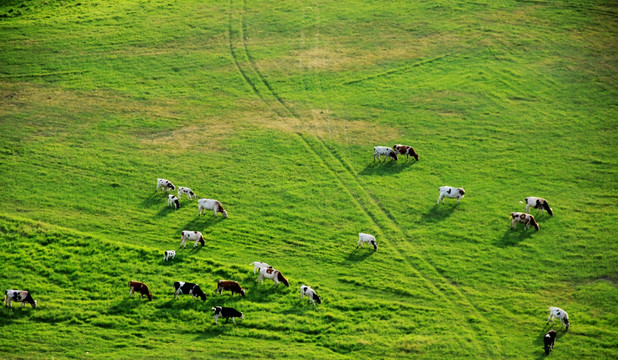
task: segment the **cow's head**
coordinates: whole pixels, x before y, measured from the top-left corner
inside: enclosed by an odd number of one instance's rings
[[[415,159],[417,162],[419,159],[419,158],[418,154],[413,151],[415,150],[412,150],[412,155]]]
[[[289,284],[287,280],[281,273],[282,272],[278,272],[277,277],[277,279],[281,282],[287,287],[289,287]]]
[[[395,151],[391,150],[389,153],[389,156],[395,160],[398,160],[398,157]]]
[[[200,298],[202,301],[206,301],[206,295],[197,285],[193,291],[193,294],[196,296],[200,297]]]
[[[221,313],[222,308],[219,306],[215,307],[212,308],[213,314],[214,315],[220,315]]]
[[[239,292],[241,296],[245,297],[245,290],[244,288],[240,288],[240,291]]]
[[[372,240],[371,243],[373,245],[374,249],[374,251],[377,251],[378,250],[378,246],[376,241],[374,240]]]
[[[34,300],[31,295],[29,291],[27,291],[27,296],[21,301],[29,303],[32,307],[35,310],[38,305],[38,301]]]
[[[318,303],[319,304],[321,304],[321,299],[314,291],[313,297],[314,301]]]
[[[462,188],[458,188],[458,190],[462,197],[465,195],[465,190]]]
[[[176,188],[175,185],[174,185],[170,182],[168,181],[166,184],[167,187],[173,190],[177,189]]]

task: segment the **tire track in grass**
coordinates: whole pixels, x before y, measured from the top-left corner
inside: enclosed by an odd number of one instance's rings
[[[417,255],[408,255],[402,248],[401,244],[409,237],[406,233],[395,221],[390,213],[363,185],[356,177],[349,164],[340,157],[336,157],[323,140],[315,136],[309,137],[299,132],[295,133],[308,150],[319,159],[327,171],[348,194],[357,207],[366,215],[371,223],[383,234],[395,234],[389,237],[396,251],[413,273],[425,282],[429,289],[437,296],[451,304],[451,310],[453,317],[463,319],[469,323],[479,316],[488,325],[486,321],[465,295],[460,292],[428,262]],[[258,80],[252,81],[249,72],[242,69],[238,56],[234,51],[232,18],[233,6],[230,0],[230,14],[229,35],[230,47],[237,67],[254,92],[267,106],[271,110],[280,117],[291,118],[297,123],[301,123],[301,116],[283,100],[258,69],[248,50],[244,17],[246,2],[243,0],[240,12],[240,40],[244,49],[250,71]],[[490,349],[496,348],[495,333],[491,338],[494,343],[492,347],[482,345],[474,334],[480,331],[472,329],[471,325],[467,323],[466,330],[476,350],[481,350],[484,346],[486,354],[495,355]],[[262,82],[259,87],[276,100],[272,106],[255,83]]]

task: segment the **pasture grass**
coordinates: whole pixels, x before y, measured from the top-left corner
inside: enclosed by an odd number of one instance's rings
[[[617,358],[618,318],[616,207],[616,8],[608,1],[336,2],[253,3],[246,1],[207,2],[115,1],[48,1],[0,3],[0,196],[0,283],[4,289],[30,289],[40,308],[4,309],[0,321],[0,356],[10,358],[246,357],[365,358],[540,358],[548,306],[560,306],[570,314],[572,326],[567,334],[561,329],[552,356],[563,358]],[[173,211],[155,187],[158,177],[192,188],[199,197],[220,199],[231,217],[197,216],[197,202],[181,199],[181,208]],[[539,215],[540,231],[511,230],[509,216],[526,196],[541,196],[549,200],[556,216]],[[421,160],[373,162],[373,145],[412,144]],[[207,239],[204,248],[180,250],[173,262],[163,262],[163,250],[177,249],[181,230],[201,230]],[[252,261],[266,261],[283,272],[291,287],[255,283]],[[205,303],[185,296],[173,301],[173,281],[198,282],[209,296]],[[246,315],[235,324],[212,324],[211,306],[233,306]],[[460,204],[435,205],[440,185],[464,186],[467,194]],[[247,298],[212,295],[218,279],[238,280],[247,290]],[[155,296],[152,302],[128,297],[128,280],[145,281]],[[311,285],[324,300],[319,307],[299,299],[299,284]],[[373,233],[380,249],[355,249],[359,231]]]

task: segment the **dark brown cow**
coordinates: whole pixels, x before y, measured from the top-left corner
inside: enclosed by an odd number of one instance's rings
[[[134,295],[135,291],[141,294],[141,298],[143,298],[145,294],[151,302],[152,298],[152,295],[149,290],[146,284],[136,281],[131,281],[129,282],[130,290],[130,296]]]
[[[414,157],[418,162],[419,158],[418,155],[411,146],[405,145],[397,144],[393,146],[393,150],[397,153],[404,155],[408,158],[410,156]]]
[[[245,290],[240,286],[238,282],[234,281],[226,280],[219,280],[217,289],[215,291],[215,296],[218,291],[220,295],[221,294],[223,290],[230,291],[231,291],[232,297],[234,293],[237,293],[244,297],[245,297]]]

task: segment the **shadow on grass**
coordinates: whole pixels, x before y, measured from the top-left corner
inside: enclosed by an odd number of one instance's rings
[[[218,216],[217,217],[211,216],[200,216],[198,215],[186,224],[184,226],[181,231],[187,230],[192,231],[199,231],[208,227],[217,224],[225,218]]]
[[[150,208],[154,206],[159,206],[162,204],[167,204],[167,195],[163,194],[159,192],[154,192],[149,195],[146,199],[144,199],[140,205],[145,208]]]
[[[368,164],[363,170],[358,173],[358,175],[388,175],[398,173],[417,163],[413,158],[412,160],[403,160],[396,161],[392,160],[380,161],[376,161]]]
[[[148,302],[147,296],[143,298],[145,299],[141,299],[139,293],[135,293],[133,297],[128,296],[121,301],[113,305],[109,308],[107,313],[110,315],[125,314],[123,313],[132,312],[136,308],[140,306],[145,302]],[[157,298],[153,295],[153,302]]]
[[[545,324],[541,331],[537,337],[533,339],[532,344],[536,349],[537,345],[540,350],[539,357],[538,355],[537,359],[542,359],[547,358],[544,348],[544,339],[543,341],[544,336],[549,330],[553,328],[553,324]],[[556,332],[556,337],[554,347],[558,345],[559,339],[563,337],[567,332],[563,329],[559,328]]]
[[[369,248],[368,249],[366,245],[365,248],[356,248],[350,252],[348,254],[344,259],[343,263],[357,262],[362,261],[371,256],[376,252],[369,244]]]
[[[156,214],[155,213],[155,217],[159,218],[167,216],[170,213],[174,211],[176,211],[177,210],[171,207],[167,206],[163,208]]]
[[[458,204],[439,204],[441,205],[435,204],[427,213],[423,214],[421,218],[422,222],[436,222],[441,221],[451,216],[452,214],[458,206]]]
[[[533,229],[523,230],[522,229],[514,230],[510,228],[505,232],[503,236],[496,241],[496,245],[501,247],[514,246],[518,244],[522,241],[530,237],[536,230]]]
[[[230,333],[235,326],[242,326],[243,319],[237,319],[236,324],[230,319],[227,324],[221,317],[218,321],[218,325],[214,323],[214,317],[206,324],[203,332],[200,331],[194,340],[203,340],[208,339],[222,335]]]
[[[30,307],[30,304],[23,307],[25,308],[15,307],[3,307],[0,311],[0,327],[8,324],[14,321],[20,320],[24,318],[32,316],[32,311],[38,311],[40,310],[35,310],[31,308],[26,308],[26,306]]]

